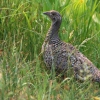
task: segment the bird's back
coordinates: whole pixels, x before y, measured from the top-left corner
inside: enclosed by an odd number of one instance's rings
[[[44,56],[43,54],[45,65],[46,63],[46,66],[50,68],[55,67],[56,70],[65,71],[66,71],[70,68],[72,68],[74,70],[74,74],[76,78],[82,81],[89,79],[94,79],[92,80],[99,81],[100,83],[100,78],[99,80],[100,75],[100,71],[95,67],[91,61],[80,52],[72,45],[68,43],[63,42],[59,40],[57,41],[53,40],[53,41],[49,43],[49,42],[46,43],[44,49]]]

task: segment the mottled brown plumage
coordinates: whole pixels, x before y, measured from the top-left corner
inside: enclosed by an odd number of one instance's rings
[[[48,32],[44,42],[42,46],[42,49],[44,61],[47,67],[52,68],[53,66],[56,70],[67,71],[69,68],[70,67],[74,70],[74,74],[76,78],[83,81],[87,79],[91,79],[95,81],[100,82],[100,70],[95,67],[91,61],[86,58],[88,57],[86,57],[80,52],[72,45],[68,43],[66,43],[60,40],[59,35],[58,37],[58,33],[61,23],[61,19],[62,19],[60,14],[56,11],[52,10],[50,11],[48,11],[44,13],[44,14],[48,16],[51,20],[52,21],[51,26]]]

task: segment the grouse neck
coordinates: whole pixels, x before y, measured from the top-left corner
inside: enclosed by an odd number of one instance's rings
[[[51,42],[53,40],[59,39],[58,32],[61,24],[62,23],[58,21],[56,22],[51,24],[51,25],[47,34],[46,40],[49,42]]]

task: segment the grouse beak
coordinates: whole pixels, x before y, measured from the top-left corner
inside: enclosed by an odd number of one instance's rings
[[[49,16],[51,15],[49,11],[42,13],[46,15]]]

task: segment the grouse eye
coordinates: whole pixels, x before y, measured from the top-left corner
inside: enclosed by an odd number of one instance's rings
[[[53,17],[55,14],[56,13],[52,13]]]

